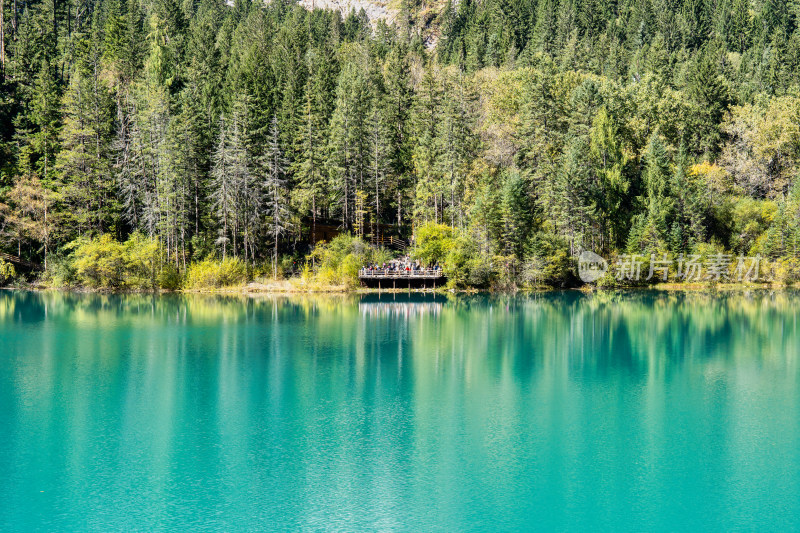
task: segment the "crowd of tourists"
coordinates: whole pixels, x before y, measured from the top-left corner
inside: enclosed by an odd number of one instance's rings
[[[429,267],[423,266],[419,260],[413,260],[407,257],[403,257],[389,262],[385,262],[381,264],[371,263],[363,268],[366,273],[375,274],[405,273],[410,274],[415,272],[430,271],[442,271],[441,266],[437,263]]]

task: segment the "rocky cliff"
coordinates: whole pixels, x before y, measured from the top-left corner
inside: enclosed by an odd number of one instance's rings
[[[373,24],[379,20],[383,20],[389,24],[394,23],[398,10],[389,6],[389,2],[384,0],[300,0],[298,4],[308,9],[320,9],[337,10],[341,12],[344,16],[352,11],[358,12],[363,9]]]

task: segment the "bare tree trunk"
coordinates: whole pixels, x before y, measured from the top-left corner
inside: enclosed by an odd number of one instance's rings
[[[224,218],[223,225],[223,240],[222,238],[223,246],[223,259],[224,261],[226,257],[227,239],[227,214]]]
[[[49,235],[49,231],[47,225],[47,211],[48,213],[47,204],[46,190],[43,186],[44,221],[44,268],[47,272],[47,259],[48,253]]]
[[[274,234],[274,241],[273,264],[273,279],[277,280],[277,265],[278,243],[279,230],[278,221],[277,215],[274,220],[275,233]],[[277,208],[277,204],[275,207]]]
[[[373,239],[378,239],[378,226],[380,218],[379,184],[379,165],[378,161],[379,155],[378,145],[379,139],[376,131],[375,140],[375,201],[376,209],[373,228]]]
[[[348,199],[349,191],[349,182],[350,178],[349,175],[349,171],[345,176],[345,180],[344,201],[344,224],[346,229],[349,229],[349,214],[348,209],[349,197]]]
[[[194,188],[194,196],[195,218],[195,231],[194,235],[199,235],[199,185],[197,179],[195,179]]]
[[[233,233],[233,257],[236,258],[238,257],[237,252],[237,244],[238,222],[238,217],[234,220]]]
[[[5,81],[5,57],[4,38],[5,40],[4,31],[4,0],[0,0],[0,81]]]

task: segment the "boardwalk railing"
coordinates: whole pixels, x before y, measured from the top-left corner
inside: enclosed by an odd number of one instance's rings
[[[405,240],[393,235],[388,236],[373,236],[370,240],[372,245],[381,246],[397,250],[405,250],[408,246],[409,242]]]
[[[42,265],[21,259],[21,258],[4,253],[0,252],[0,259],[4,260],[23,267],[27,268],[31,270],[43,270]]]
[[[410,270],[371,269],[361,269],[359,272],[359,278],[364,279],[436,279],[445,277],[441,269],[430,269]]]

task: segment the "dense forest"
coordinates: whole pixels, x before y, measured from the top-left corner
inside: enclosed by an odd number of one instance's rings
[[[797,181],[800,137],[800,0],[464,0],[442,4],[400,0],[393,24],[368,20],[365,13],[308,10],[287,1],[155,0],[2,0],[0,113],[0,251],[44,265],[43,280],[121,288],[132,271],[156,285],[177,288],[191,278],[193,265],[242,271],[227,281],[331,267],[331,279],[364,261],[386,258],[391,252],[369,244],[390,233],[411,243],[405,253],[443,264],[454,286],[497,287],[574,283],[576,254],[587,248],[607,257],[636,253],[762,255],[776,279],[795,282],[799,274],[800,186]],[[328,244],[316,243],[315,224],[337,224],[343,235]]]

